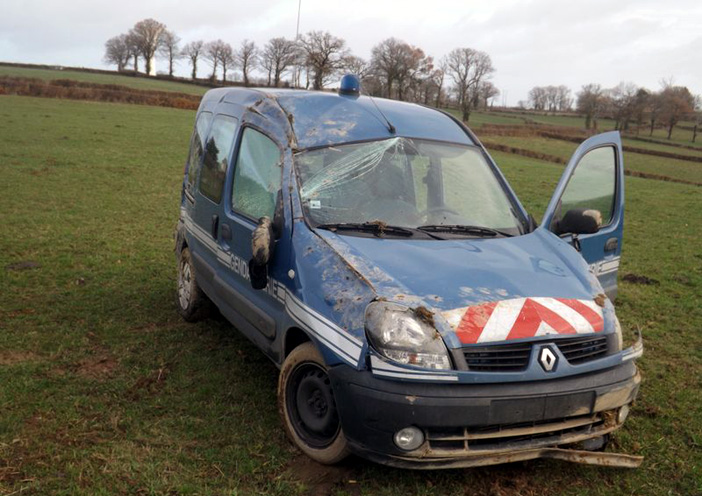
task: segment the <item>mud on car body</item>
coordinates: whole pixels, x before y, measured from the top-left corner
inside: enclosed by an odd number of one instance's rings
[[[642,343],[620,327],[613,305],[622,240],[624,200],[622,151],[618,132],[590,137],[574,152],[539,226],[526,211],[485,149],[469,129],[444,112],[418,105],[359,96],[357,79],[347,76],[339,94],[290,90],[218,89],[206,93],[198,111],[185,172],[176,241],[179,310],[187,320],[198,320],[213,305],[281,369],[278,390],[279,409],[288,436],[305,454],[323,463],[335,463],[351,452],[390,465],[425,468],[483,465],[542,457],[605,465],[638,466],[641,458],[602,451],[610,434],[623,424],[641,380],[633,360],[642,354]]]

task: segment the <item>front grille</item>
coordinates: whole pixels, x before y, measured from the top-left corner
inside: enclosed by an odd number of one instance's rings
[[[599,414],[516,424],[507,424],[482,427],[470,427],[447,430],[430,429],[426,430],[428,446],[433,455],[437,456],[470,452],[498,451],[508,449],[523,449],[574,442],[610,431],[615,427],[613,416],[606,413]]]
[[[469,370],[475,371],[498,372],[508,372],[525,370],[528,365],[532,344],[530,343],[496,345],[481,347],[473,347],[464,349],[463,353]]]
[[[517,372],[526,370],[531,354],[533,345],[545,344],[550,341],[540,341],[509,344],[498,344],[486,346],[464,348],[460,350],[468,370],[484,372]],[[564,338],[559,338],[552,341],[570,364],[576,365],[588,362],[604,356],[608,353],[608,335],[589,335]]]
[[[607,336],[587,336],[583,337],[579,337],[559,339],[555,343],[568,362],[575,365],[587,362],[606,355],[608,350]]]

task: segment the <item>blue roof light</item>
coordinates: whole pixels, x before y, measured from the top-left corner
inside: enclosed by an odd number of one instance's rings
[[[353,95],[358,96],[360,93],[360,80],[356,75],[352,74],[345,74],[341,80],[339,90],[339,95]]]

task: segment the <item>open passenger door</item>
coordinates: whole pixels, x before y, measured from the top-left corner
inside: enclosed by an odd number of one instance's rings
[[[614,131],[593,136],[582,143],[576,150],[569,162],[542,219],[541,227],[550,230],[568,241],[579,251],[601,283],[608,297],[613,300],[617,291],[617,276],[620,259],[623,231],[624,201],[624,175],[620,132]]]

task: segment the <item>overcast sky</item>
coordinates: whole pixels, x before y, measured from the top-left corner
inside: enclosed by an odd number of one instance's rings
[[[657,90],[660,79],[673,77],[675,84],[688,86],[694,94],[702,94],[702,1],[698,0],[481,0],[352,0],[344,2],[332,0],[302,0],[300,31],[325,30],[345,39],[354,54],[369,59],[372,46],[383,39],[393,36],[419,47],[438,60],[454,47],[470,47],[488,52],[496,69],[493,80],[511,106],[526,98],[528,90],[535,85],[565,84],[575,92],[584,84],[595,82],[609,88],[622,80]],[[273,36],[295,37],[298,0],[208,0],[204,1],[156,0],[0,0],[0,61],[21,62],[107,68],[102,61],[104,40],[126,31],[138,20],[152,17],[164,23],[186,42],[196,39],[210,40],[220,38],[236,46],[246,37],[262,45]],[[188,75],[187,62],[181,61],[178,70],[179,75]],[[165,62],[158,61],[157,70],[166,70]]]

